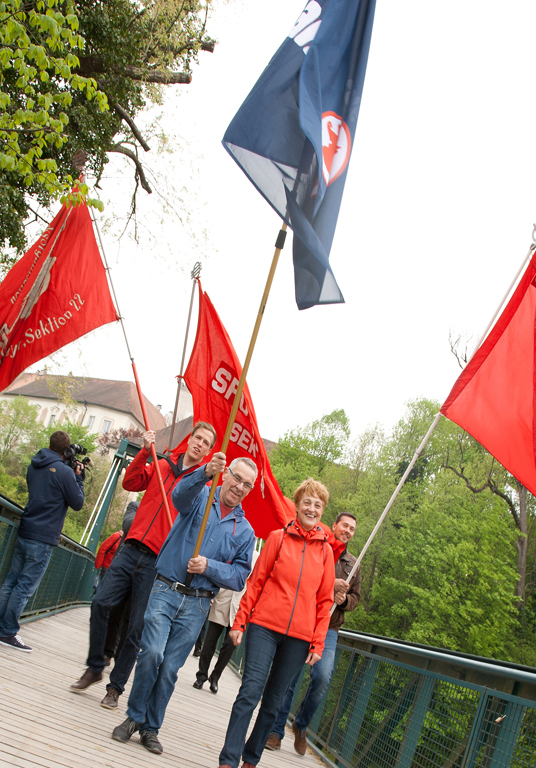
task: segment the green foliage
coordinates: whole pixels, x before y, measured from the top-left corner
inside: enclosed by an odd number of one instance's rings
[[[475,654],[496,657],[535,665],[534,638],[536,631],[536,515],[532,496],[527,501],[529,551],[525,602],[516,598],[519,540],[523,538],[521,509],[514,480],[481,446],[454,423],[441,419],[367,552],[362,564],[362,599],[358,609],[347,617],[345,627]],[[309,474],[325,483],[330,491],[330,502],[323,519],[329,525],[340,510],[351,512],[357,516],[356,533],[348,548],[358,556],[437,412],[440,404],[424,399],[412,401],[388,438],[379,427],[370,428],[352,444],[349,439],[349,426],[344,412],[336,411],[304,428],[287,432],[271,455],[272,469],[287,496]]]
[[[426,496],[418,512],[407,520],[390,543],[387,557],[382,559],[381,572],[372,589],[369,613],[375,632],[420,643],[459,650],[478,655],[511,659],[510,641],[517,624],[514,588],[516,579],[515,562],[515,528],[511,522],[506,525],[499,500],[474,496],[443,474],[436,480],[432,494]]]
[[[74,160],[100,181],[110,152],[125,154],[134,164],[136,184],[151,192],[138,155],[140,150],[148,151],[149,147],[133,121],[145,105],[160,102],[163,85],[190,82],[191,67],[200,49],[212,50],[214,43],[205,35],[206,19],[212,0],[98,0],[59,0],[4,0],[0,5],[0,242],[20,253],[25,245],[24,222],[36,206],[48,205],[57,197],[68,198],[73,181]],[[8,268],[14,262],[14,254],[0,255],[0,267]],[[87,195],[87,187],[81,184],[73,202]],[[87,199],[89,204],[102,208],[100,201]]]
[[[5,400],[0,400],[0,470],[14,476],[25,475],[31,456],[41,447],[43,438],[40,424],[37,422],[38,406],[30,404],[26,398],[20,396],[13,399]],[[0,487],[4,488],[5,478]]]
[[[4,0],[0,5],[0,186],[10,189],[0,197],[0,222],[4,219],[13,205],[18,221],[25,208],[23,200],[25,192],[46,198],[68,194],[74,180],[70,174],[61,173],[55,156],[70,139],[66,129],[69,122],[68,111],[73,102],[73,94],[79,94],[84,101],[95,101],[99,110],[108,109],[105,93],[99,92],[94,78],[81,76],[76,70],[80,63],[77,54],[84,46],[84,41],[78,32],[79,22],[72,0],[39,0],[33,3],[25,3],[20,0]],[[13,247],[21,248],[20,230],[9,228],[5,235]],[[87,187],[79,191],[85,196]]]
[[[52,434],[59,430],[67,432],[71,439],[71,443],[75,443],[85,448],[88,454],[92,454],[97,449],[96,435],[90,432],[89,427],[84,427],[77,423],[66,419],[62,424],[56,423],[50,425],[42,430],[43,441],[47,446]]]

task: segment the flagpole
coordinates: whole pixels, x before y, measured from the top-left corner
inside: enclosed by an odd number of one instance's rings
[[[177,392],[171,426],[171,431],[169,441],[169,449],[173,449],[173,438],[175,426],[179,403],[180,394],[183,380],[184,365],[188,338],[191,318],[196,284],[199,280],[202,266],[200,262],[196,262],[192,270],[191,275],[193,281],[191,298],[185,336],[179,376],[178,374],[177,378],[178,381]]]
[[[378,530],[397,497],[405,482],[410,472],[436,427],[442,415],[439,411],[435,417],[433,422],[416,452],[378,521],[359,556],[347,577],[345,581],[350,582],[357,570]],[[530,247],[519,269],[486,328],[475,347],[467,363],[471,361],[490,331],[507,299],[525,268],[529,260],[536,249],[536,224],[533,225],[532,238],[533,242]],[[336,607],[335,602],[331,610],[332,615]]]
[[[227,448],[245,384],[250,363],[265,310],[281,251],[284,247],[287,231],[287,224],[283,222],[276,241],[274,254],[252,335],[240,378],[223,440],[219,451],[225,453]],[[210,511],[214,498],[220,475],[218,472],[213,478],[205,510],[192,557],[198,557]],[[190,585],[194,574],[188,573],[186,580],[186,586]]]
[[[141,388],[134,359],[131,353],[122,315],[119,309],[119,305],[110,272],[110,268],[108,264],[100,232],[96,218],[92,215],[93,222],[98,235],[102,257],[104,262],[118,314],[125,341],[130,359],[146,431],[150,430],[149,421]],[[173,523],[165,490],[158,462],[155,443],[151,443],[151,452],[155,473],[158,483],[166,516],[170,529]]]

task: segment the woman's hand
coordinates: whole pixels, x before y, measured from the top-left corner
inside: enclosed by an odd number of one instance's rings
[[[320,660],[321,656],[320,655],[313,652],[310,652],[307,657],[305,663],[311,666],[312,667],[316,662]]]
[[[241,645],[240,644],[242,640],[243,634],[244,633],[239,630],[230,630],[229,635],[229,636],[235,646]]]

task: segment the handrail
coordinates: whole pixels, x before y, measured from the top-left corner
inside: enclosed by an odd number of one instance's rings
[[[402,653],[416,655],[424,658],[437,660],[459,666],[521,681],[536,685],[536,669],[501,661],[468,655],[453,651],[402,641],[390,639],[380,636],[345,630],[340,630],[339,637],[341,638],[378,646]]]

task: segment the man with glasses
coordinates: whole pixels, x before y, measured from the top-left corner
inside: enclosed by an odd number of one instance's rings
[[[158,736],[168,702],[173,692],[178,673],[193,647],[210,608],[211,601],[222,587],[241,592],[251,568],[255,537],[252,527],[245,518],[241,503],[252,489],[257,476],[257,467],[250,458],[237,458],[225,469],[226,459],[224,453],[216,453],[209,463],[183,478],[172,493],[172,501],[179,514],[156,560],[156,579],[145,614],[145,625],[125,722],[113,729],[112,738],[125,743],[138,730],[142,745],[151,752],[161,754],[163,749]],[[223,471],[223,480],[215,495],[210,511],[199,555],[192,557],[209,495],[207,480]],[[190,585],[186,586],[188,574],[194,575]]]

